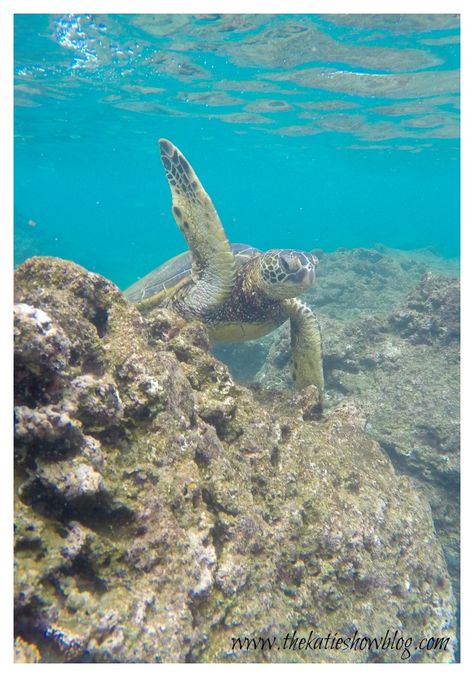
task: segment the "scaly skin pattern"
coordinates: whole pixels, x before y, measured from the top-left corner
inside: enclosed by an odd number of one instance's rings
[[[202,308],[219,304],[224,301],[232,288],[235,275],[235,259],[216,210],[213,204],[188,161],[172,143],[164,139],[160,139],[160,147],[161,157],[172,195],[172,213],[191,250],[193,258],[192,275],[194,286],[188,287],[188,305],[192,308]]]
[[[261,337],[281,325],[288,317],[280,301],[271,299],[261,293],[259,286],[260,276],[260,257],[256,256],[240,267],[237,273],[232,292],[225,303],[202,311],[189,308],[188,299],[188,286],[192,286],[192,282],[178,290],[167,300],[166,305],[172,308],[186,319],[198,319],[204,322],[208,328],[212,342],[229,341],[243,341]]]

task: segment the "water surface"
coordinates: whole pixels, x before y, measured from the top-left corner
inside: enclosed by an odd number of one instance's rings
[[[341,247],[369,247],[378,243],[402,249],[433,248],[448,258],[459,254],[459,18],[455,15],[16,15],[15,26],[15,263],[37,253],[69,258],[126,286],[186,246],[170,214],[170,196],[155,143],[160,136],[170,138],[186,154],[214,201],[231,241],[247,242],[260,248],[287,247],[334,249]]]

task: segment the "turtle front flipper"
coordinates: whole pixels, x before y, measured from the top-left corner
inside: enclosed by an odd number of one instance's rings
[[[322,399],[324,391],[324,381],[322,359],[322,342],[319,324],[312,310],[298,299],[289,299],[283,302],[290,318],[291,332],[292,366],[292,373],[297,389],[313,384],[318,387]]]
[[[182,291],[180,298],[180,304],[185,306],[191,313],[199,315],[208,307],[210,308],[223,302],[231,292],[235,276],[235,263],[233,253],[215,208],[189,163],[180,151],[169,140],[159,139],[161,157],[172,195],[172,213],[187,242],[192,255],[192,284]]]

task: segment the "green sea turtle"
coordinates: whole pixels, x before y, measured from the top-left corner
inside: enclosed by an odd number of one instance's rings
[[[144,311],[160,306],[172,308],[186,319],[198,319],[205,322],[212,342],[243,341],[257,338],[267,334],[289,319],[291,327],[292,372],[296,387],[301,388],[313,383],[323,392],[321,336],[318,323],[311,309],[295,297],[313,284],[317,259],[314,255],[293,249],[276,249],[263,252],[247,245],[229,243],[215,208],[189,163],[180,151],[169,140],[159,139],[161,157],[172,195],[172,213],[189,246],[189,250],[168,261],[135,283],[125,291],[125,296]]]

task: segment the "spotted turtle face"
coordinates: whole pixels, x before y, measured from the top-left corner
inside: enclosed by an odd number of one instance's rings
[[[261,261],[261,276],[265,293],[273,299],[293,298],[313,285],[315,278],[315,268],[318,264],[318,258],[312,254],[292,249],[290,250],[270,250],[263,255]]]

